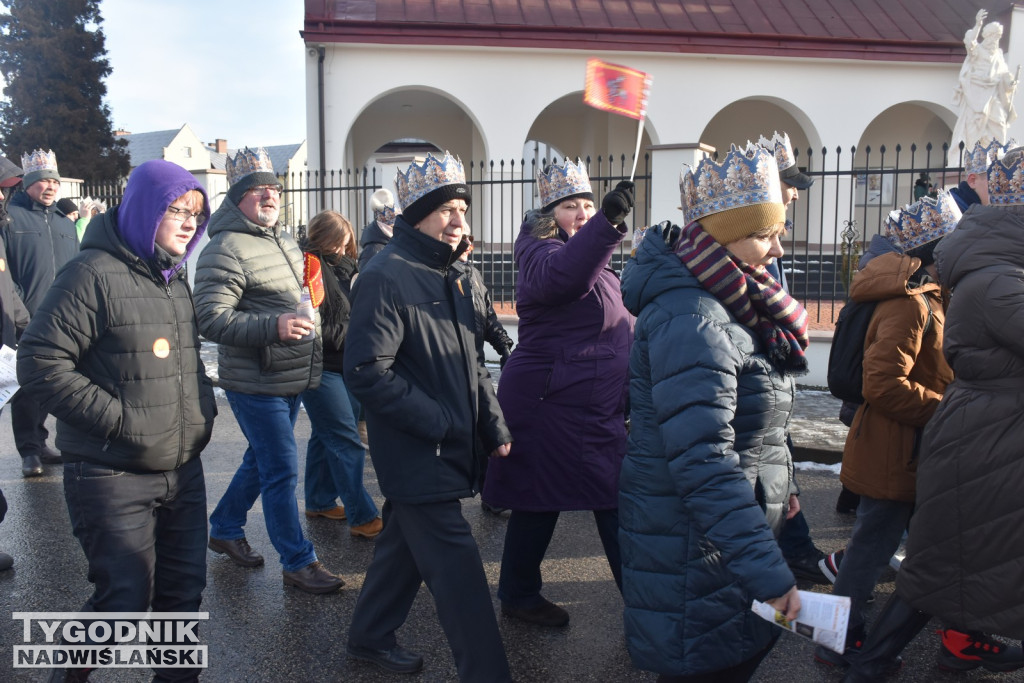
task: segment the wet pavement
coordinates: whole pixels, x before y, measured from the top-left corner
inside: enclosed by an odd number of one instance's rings
[[[208,554],[208,581],[203,607],[211,616],[199,635],[209,647],[209,667],[203,681],[301,682],[457,681],[455,668],[427,589],[422,589],[398,638],[403,645],[423,654],[427,662],[421,674],[405,677],[381,672],[367,664],[347,659],[344,648],[351,613],[373,550],[373,542],[350,537],[343,522],[301,519],[324,565],[343,576],[347,584],[339,593],[318,597],[283,588],[279,564],[269,542],[258,502],[246,531],[252,546],[268,558],[265,567],[240,569],[222,556]],[[620,598],[606,564],[591,516],[587,513],[563,513],[544,565],[545,595],[571,612],[571,623],[564,629],[548,630],[498,617],[514,678],[521,683],[655,681],[655,675],[633,669],[624,644]],[[0,573],[0,615],[18,611],[77,611],[90,593],[84,557],[71,533],[58,466],[48,466],[44,477],[23,480],[11,436],[8,410],[0,418],[0,482],[11,508],[0,530],[0,548],[15,556],[15,569]],[[843,547],[854,518],[833,512],[839,485],[834,471],[803,470],[799,473],[803,504],[818,546],[829,551]],[[226,402],[221,398],[213,440],[204,455],[210,511],[223,493],[246,446]],[[841,449],[837,402],[825,392],[800,391],[793,429],[798,448]],[[838,681],[840,676],[812,662],[811,644],[786,634],[760,668],[754,680],[769,682]],[[477,499],[464,501],[463,509],[478,542],[492,589],[496,586],[506,519],[482,512]],[[938,640],[929,628],[908,648],[900,681],[996,681],[996,675],[977,673],[955,676],[938,673],[933,662]],[[11,645],[21,641],[20,623],[0,617],[0,681],[44,681],[48,672],[12,668]],[[98,671],[89,680],[126,682],[149,681],[149,670]],[[296,431],[302,459],[310,427],[303,413]],[[892,573],[888,571],[878,589],[876,612],[892,589]],[[366,471],[367,486],[379,505],[383,503],[369,459]],[[1024,680],[1015,674],[1003,674],[997,680]],[[296,489],[302,509],[302,482]]]

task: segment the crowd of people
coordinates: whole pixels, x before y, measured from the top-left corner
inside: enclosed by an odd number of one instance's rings
[[[788,136],[777,134],[683,170],[680,226],[670,221],[634,233],[632,257],[619,276],[610,259],[628,235],[634,185],[624,180],[598,199],[583,163],[567,159],[538,172],[540,208],[526,215],[513,249],[519,271],[517,343],[502,328],[471,254],[470,189],[458,158],[430,155],[397,174],[396,191],[376,191],[359,250],[352,223],[334,210],[313,217],[300,244],[278,222],[282,189],[264,150],[244,148],[227,161],[228,193],[217,211],[191,173],[168,161],[147,161],[132,172],[118,207],[61,201],[55,154],[38,149],[16,164],[0,158],[0,189],[19,185],[0,227],[0,341],[17,349],[19,390],[10,406],[25,477],[59,461],[74,535],[85,553],[94,590],[83,612],[195,612],[206,584],[208,549],[245,569],[265,564],[244,533],[258,497],[285,586],[319,596],[340,590],[345,582],[321,563],[301,524],[297,494],[299,448],[293,428],[301,405],[312,423],[305,458],[304,516],[346,522],[351,536],[376,543],[347,633],[347,655],[396,673],[418,673],[425,660],[396,640],[423,583],[431,593],[461,681],[512,681],[480,553],[461,503],[477,494],[490,513],[509,511],[497,592],[501,615],[547,628],[564,628],[571,614],[543,596],[542,564],[562,511],[590,511],[623,603],[626,646],[636,667],[657,673],[660,683],[747,682],[781,634],[749,609],[752,599],[768,603],[792,621],[801,611],[797,580],[828,583],[852,601],[845,651],[817,648],[816,660],[847,669],[844,681],[876,681],[899,668],[899,652],[934,615],[943,621],[939,664],[951,670],[1022,668],[1024,617],[1017,587],[1021,557],[1018,441],[1024,353],[1020,303],[1024,295],[1024,149],[985,140],[970,153],[963,184],[890,213],[852,283],[851,300],[874,304],[864,343],[863,402],[853,410],[841,477],[858,515],[846,549],[827,555],[818,549],[803,518],[788,432],[796,378],[807,372],[807,314],[787,290],[781,259],[789,205],[813,181],[797,168]],[[211,437],[218,406],[200,355],[201,337],[218,345],[219,384],[249,447],[209,519],[201,454]],[[870,629],[865,605],[905,535],[907,543],[895,593]],[[364,485],[365,439],[384,501],[380,510]],[[503,368],[496,392],[484,358],[484,343],[494,346]],[[200,669],[156,669],[157,681],[196,681]],[[89,668],[54,669],[51,681],[87,681]],[[205,235],[210,239],[198,255],[193,293],[183,266]],[[57,417],[56,452],[46,444],[48,414]],[[14,560],[0,553],[0,571]]]

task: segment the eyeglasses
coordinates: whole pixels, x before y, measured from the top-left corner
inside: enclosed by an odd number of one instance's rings
[[[272,195],[279,196],[283,189],[281,185],[260,185],[249,188],[248,192],[250,192],[256,196],[262,196],[268,192]]]
[[[186,221],[190,218],[194,218],[197,224],[203,223],[207,217],[205,213],[201,212],[194,213],[186,209],[169,205],[167,212],[173,220],[184,223]]]

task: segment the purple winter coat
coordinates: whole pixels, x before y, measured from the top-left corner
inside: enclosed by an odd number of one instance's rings
[[[523,224],[514,251],[519,270],[517,301],[519,342],[499,377],[498,399],[514,441],[508,458],[492,458],[489,464],[483,498],[494,506],[530,511],[617,509],[619,472],[626,448],[625,411],[628,388],[628,363],[634,320],[622,303],[619,279],[609,266],[610,257],[624,236],[599,210],[571,239],[560,229],[556,238],[538,239],[531,234],[531,222]]]

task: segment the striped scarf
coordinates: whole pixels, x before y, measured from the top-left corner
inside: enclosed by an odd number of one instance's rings
[[[701,227],[697,221],[684,228],[675,246],[676,255],[698,280],[703,288],[721,302],[739,322],[753,331],[765,344],[769,361],[781,372],[799,375],[808,373],[807,360],[804,351],[809,343],[807,331],[806,311],[800,303],[791,297],[773,277],[761,266],[751,266],[736,259]]]

